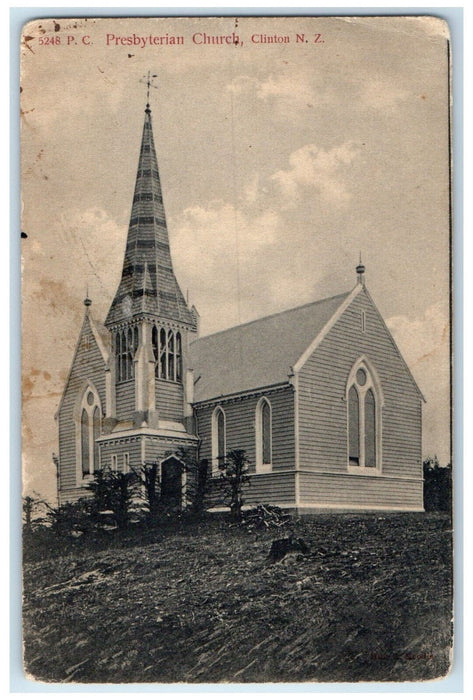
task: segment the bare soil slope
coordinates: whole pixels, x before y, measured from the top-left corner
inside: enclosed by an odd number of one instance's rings
[[[289,534],[275,530],[256,535],[221,521],[179,525],[173,530],[114,537],[93,546],[85,541],[68,546],[63,554],[46,556],[41,560],[24,563],[24,620],[25,666],[28,674],[44,681],[95,682],[142,682],[385,681],[434,679],[448,673],[451,642],[451,531],[448,516],[435,514],[326,514],[299,521],[291,527],[296,537],[302,537],[311,551],[305,555],[290,554],[274,565],[266,559],[273,539]]]

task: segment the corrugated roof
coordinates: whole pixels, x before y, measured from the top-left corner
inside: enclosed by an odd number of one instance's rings
[[[213,334],[196,340],[190,346],[190,366],[194,371],[195,387],[194,400],[197,402],[267,386],[287,381],[292,367],[351,292],[347,292],[342,294],[285,311]]]

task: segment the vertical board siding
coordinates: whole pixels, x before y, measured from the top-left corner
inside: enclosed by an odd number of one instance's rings
[[[183,384],[156,379],[156,407],[159,412],[160,419],[177,422],[183,422],[184,407]]]
[[[422,481],[383,478],[382,476],[368,476],[332,474],[326,474],[300,471],[300,505],[338,506],[362,508],[380,508],[402,510],[423,510],[423,485]]]
[[[130,420],[135,409],[135,380],[131,379],[123,382],[116,383],[116,417],[119,421],[126,420]]]
[[[382,474],[422,478],[421,441],[421,399],[411,377],[396,350],[382,320],[364,290],[353,301],[301,369],[299,377],[299,412],[300,468],[311,467],[347,471],[347,416],[346,385],[351,368],[360,356],[365,355],[377,371],[384,396],[384,404],[382,412]],[[361,328],[361,311],[365,312],[366,324],[364,333]]]
[[[104,360],[95,340],[88,318],[86,318],[82,330],[70,374],[58,414],[59,444],[60,476],[59,486],[60,490],[60,502],[67,500],[74,500],[87,493],[86,489],[78,487],[76,480],[76,428],[74,416],[74,408],[81,399],[84,389],[88,382],[93,383],[100,397],[102,411],[105,411],[105,365]],[[88,349],[81,342],[87,335],[89,344]]]
[[[295,468],[294,425],[294,394],[292,386],[288,386],[271,393],[230,400],[224,400],[220,403],[209,406],[195,406],[197,421],[197,430],[199,437],[202,441],[200,453],[202,459],[207,459],[211,464],[212,454],[212,415],[217,405],[221,406],[225,413],[226,423],[226,451],[237,449],[244,449],[250,462],[250,471],[255,472],[256,452],[256,408],[261,396],[265,395],[271,406],[272,424],[272,472]]]

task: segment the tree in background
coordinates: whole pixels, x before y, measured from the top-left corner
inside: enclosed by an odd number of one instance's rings
[[[439,463],[438,458],[435,456],[426,458],[423,463],[424,491],[424,507],[426,511],[436,511],[451,512],[452,508],[452,468],[450,464],[442,467]]]
[[[223,483],[223,499],[225,504],[230,506],[231,516],[234,521],[241,522],[242,518],[242,509],[244,502],[243,498],[244,488],[250,483],[249,464],[245,450],[239,449],[228,451],[223,463],[219,464],[220,476]]]

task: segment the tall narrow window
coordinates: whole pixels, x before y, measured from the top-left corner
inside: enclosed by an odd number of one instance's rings
[[[99,448],[98,444],[95,440],[100,436],[101,430],[101,420],[99,407],[95,406],[93,413],[93,443],[94,447],[93,451],[94,457],[94,468],[97,469],[99,468]]]
[[[212,470],[214,474],[219,473],[219,466],[223,465],[225,461],[226,449],[226,423],[224,411],[221,407],[216,407],[212,416]]]
[[[90,466],[89,443],[89,417],[87,412],[84,407],[81,414],[81,456],[82,472],[82,476],[90,475]]]
[[[157,364],[158,356],[158,332],[157,327],[153,325],[152,330],[152,348],[155,361]]]
[[[359,435],[360,431],[359,414],[359,397],[355,386],[352,386],[349,391],[348,404],[349,439],[349,465],[360,465],[360,452]]]
[[[166,332],[164,328],[161,328],[160,333],[160,367],[159,374],[160,378],[165,379],[167,378],[167,369],[166,346]]]
[[[256,471],[268,471],[271,469],[272,455],[272,425],[271,406],[269,402],[266,398],[262,398],[258,403],[256,409]]]
[[[365,466],[372,467],[376,467],[376,413],[375,400],[373,392],[370,388],[365,395],[365,459]]]
[[[262,440],[263,462],[264,465],[271,464],[271,410],[269,405],[267,401],[264,401],[262,407]]]
[[[119,382],[121,379],[121,336],[118,332],[115,336],[115,347],[116,369],[116,377]]]
[[[182,342],[181,335],[178,331],[176,337],[176,381],[182,381]]]
[[[74,413],[76,436],[76,479],[78,486],[99,468],[100,453],[100,449],[98,440],[101,434],[101,418],[102,414],[101,409],[100,398],[95,388],[89,384],[79,396],[77,402]]]
[[[133,348],[133,328],[128,328],[127,337],[127,369],[126,378],[129,379],[133,377],[133,359],[134,355]]]
[[[382,415],[381,411],[382,403],[382,389],[374,369],[369,367],[367,360],[362,358],[354,366],[349,376],[347,387],[348,391],[347,397],[348,421],[348,465],[365,469],[375,469],[380,470]]]
[[[223,411],[219,411],[218,416],[218,422],[217,426],[218,434],[218,463],[219,467],[222,466],[225,460],[225,417]]]
[[[174,334],[172,330],[168,330],[168,342],[167,348],[168,354],[168,371],[167,375],[169,380],[174,380]]]

